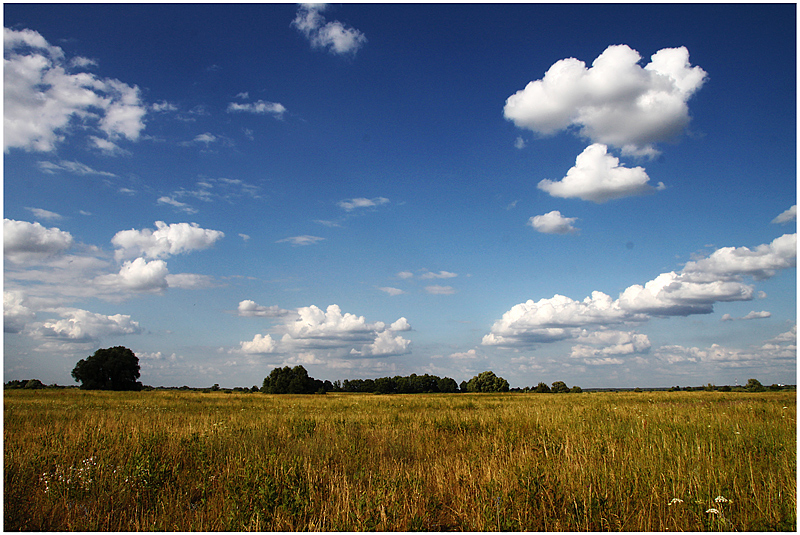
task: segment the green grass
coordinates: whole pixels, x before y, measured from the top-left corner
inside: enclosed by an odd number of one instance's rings
[[[796,396],[794,392],[759,393],[677,392],[569,394],[487,394],[270,396],[262,394],[154,392],[123,393],[50,390],[4,392],[4,530],[159,531],[414,531],[606,531],[796,530]]]

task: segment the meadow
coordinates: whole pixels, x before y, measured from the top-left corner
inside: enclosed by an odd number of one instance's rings
[[[92,392],[75,389],[9,390],[4,392],[4,530],[155,531],[524,531],[741,531],[796,531],[796,392],[645,392],[562,394],[445,394],[383,395],[361,394],[282,395],[161,391],[137,392]]]

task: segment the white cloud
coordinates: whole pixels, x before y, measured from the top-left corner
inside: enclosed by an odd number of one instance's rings
[[[54,174],[59,171],[64,171],[83,176],[88,175],[97,175],[102,176],[115,177],[116,175],[110,172],[98,171],[81,162],[61,160],[57,163],[46,161],[39,161],[37,164],[40,170],[49,174]]]
[[[277,338],[256,336],[253,342],[241,342],[239,351],[257,347],[262,348],[261,352],[277,352],[295,355],[304,354],[319,359],[323,356],[339,359],[350,357],[385,357],[410,353],[410,341],[395,333],[412,329],[406,318],[400,318],[388,327],[382,322],[368,323],[363,316],[342,312],[339,305],[329,305],[325,311],[313,305],[297,309],[296,314],[285,318],[273,330]],[[245,310],[258,309],[257,305],[243,302]]]
[[[465,352],[460,352],[452,353],[449,357],[450,359],[459,360],[473,360],[478,358],[476,349],[471,349]]]
[[[437,273],[427,271],[420,276],[420,278],[425,279],[442,279],[453,278],[458,276],[458,274],[450,272],[445,271],[441,271]]]
[[[572,224],[578,219],[565,217],[558,211],[552,211],[546,214],[534,216],[529,219],[528,224],[538,232],[550,234],[565,234],[574,233],[578,231]]]
[[[397,273],[397,275],[400,279],[408,279],[413,278],[413,273],[408,271],[404,271]]]
[[[301,4],[292,23],[310,42],[312,47],[325,49],[334,54],[355,54],[367,41],[366,37],[358,30],[346,26],[338,21],[327,22],[321,13],[327,8],[324,4]]]
[[[157,199],[157,204],[165,204],[170,205],[185,213],[192,214],[197,213],[198,210],[191,206],[185,203],[178,201],[172,197],[167,196],[163,196]]]
[[[520,136],[519,136],[515,139],[514,146],[515,148],[520,149],[520,150],[525,148],[526,147],[526,143],[524,139]]]
[[[237,312],[239,316],[246,317],[270,317],[274,318],[279,317],[284,317],[291,314],[293,312],[279,308],[277,305],[267,306],[262,306],[251,300],[243,300],[238,305]]]
[[[123,263],[117,276],[119,283],[126,288],[135,291],[152,291],[157,292],[162,291],[168,287],[167,279],[168,271],[166,264],[163,260],[153,260],[149,262],[140,257],[132,261],[127,261]]]
[[[73,245],[74,240],[71,234],[55,227],[46,228],[37,222],[31,223],[23,221],[4,219],[3,233],[4,237],[4,258],[13,263],[20,263],[45,259],[49,257],[63,253]]]
[[[60,214],[43,209],[26,207],[27,210],[31,211],[34,216],[39,219],[57,220],[64,219]]]
[[[140,334],[143,330],[136,321],[132,321],[130,316],[121,314],[111,315],[103,315],[80,309],[69,308],[56,311],[62,319],[42,323],[35,330],[35,335],[43,337],[53,337],[64,341],[77,342],[97,341],[105,337],[132,334]]]
[[[648,321],[652,317],[693,315],[713,313],[714,303],[753,300],[755,293],[754,288],[741,280],[744,275],[759,279],[773,276],[779,269],[795,267],[796,235],[785,235],[766,245],[761,245],[752,250],[747,248],[722,248],[704,260],[688,262],[682,271],[663,273],[643,285],[632,285],[622,291],[616,300],[601,292],[595,292],[581,302],[559,295],[536,302],[532,300],[514,306],[493,324],[488,334],[483,337],[482,344],[509,347],[524,347],[537,344],[597,335],[587,334],[588,330],[601,331],[608,326],[623,323]],[[742,319],[753,319],[767,317],[768,312],[752,312]],[[587,350],[580,348],[578,354],[587,355]],[[723,321],[734,318],[725,315]]]
[[[796,234],[786,234],[767,244],[763,244],[753,249],[745,247],[726,247],[717,250],[707,258],[701,260],[688,262],[684,268],[684,272],[699,276],[711,276],[721,278],[728,278],[747,275],[759,280],[771,277],[779,270],[796,266],[797,244]]]
[[[537,343],[557,341],[577,337],[582,333],[584,327],[607,325],[624,322],[628,316],[611,297],[601,292],[596,291],[590,296],[579,302],[561,295],[556,295],[552,298],[538,301],[529,300],[513,307],[494,323],[489,333],[482,340],[482,345],[515,346],[525,346]]]
[[[569,169],[565,177],[558,181],[546,179],[539,182],[537,187],[555,197],[566,198],[578,198],[599,203],[614,199],[651,193],[665,188],[662,182],[655,187],[649,184],[649,177],[642,167],[627,168],[619,164],[619,159],[607,153],[607,145],[596,143],[586,148],[576,159],[576,165]]]
[[[179,223],[168,225],[162,221],[155,221],[156,230],[147,229],[139,230],[134,229],[117,232],[111,240],[112,244],[117,248],[115,255],[118,260],[136,257],[142,255],[151,258],[165,258],[169,256],[209,248],[218,240],[224,237],[224,233],[220,231],[200,228],[196,223]]]
[[[728,314],[724,314],[720,321],[748,320],[757,319],[765,319],[771,317],[771,313],[767,311],[751,311],[746,315],[739,318],[735,318]]]
[[[268,101],[259,100],[252,103],[246,103],[242,104],[236,103],[229,103],[227,110],[228,113],[243,112],[257,114],[267,114],[277,118],[282,118],[284,113],[286,112],[286,108],[282,104]]]
[[[752,300],[754,291],[753,287],[737,281],[711,280],[704,282],[697,282],[683,273],[670,272],[661,274],[644,285],[631,285],[620,294],[619,306],[632,314],[640,314],[658,316],[681,316],[712,313],[715,302],[741,301]]]
[[[276,243],[290,243],[294,246],[301,246],[312,245],[324,240],[325,238],[315,236],[307,235],[300,236],[296,236],[286,238],[276,241]]]
[[[572,347],[570,358],[585,359],[587,364],[600,364],[596,359],[602,359],[618,357],[622,355],[642,354],[649,351],[651,344],[647,335],[630,332],[610,330],[612,331],[596,331],[579,336],[576,340],[579,344]],[[603,361],[604,364],[611,364],[611,361]],[[622,363],[618,358],[619,362],[612,363]]]
[[[683,131],[689,122],[688,100],[703,84],[707,74],[699,67],[690,67],[688,50],[684,47],[663,49],[651,56],[651,62],[642,68],[639,64],[642,59],[638,52],[625,45],[609,46],[587,69],[584,62],[574,58],[560,60],[551,66],[542,79],[532,81],[523,89],[508,98],[504,108],[504,116],[518,127],[547,135],[576,126],[581,135],[595,142],[622,148],[624,153],[652,155],[656,152],[652,144],[670,139]]]
[[[389,199],[382,197],[377,197],[372,199],[362,198],[358,198],[343,200],[338,203],[339,207],[349,212],[357,208],[362,208],[373,207],[389,203]]]
[[[411,326],[405,317],[401,317],[396,321],[391,324],[388,329],[395,332],[407,331],[411,331]]]
[[[39,33],[28,29],[16,30],[4,28],[4,150],[18,148],[28,151],[51,151],[64,140],[73,123],[91,131],[104,134],[105,139],[113,141],[122,137],[136,141],[144,127],[146,108],[140,100],[138,88],[113,79],[101,78],[86,72],[70,72],[74,68],[87,66],[86,61],[68,62],[60,48],[49,44]]]
[[[386,293],[391,296],[402,295],[400,294],[405,294],[406,292],[400,289],[391,287],[381,287],[378,289]]]
[[[782,224],[792,221],[796,221],[796,213],[797,209],[796,205],[794,205],[788,209],[777,216],[771,223]]]
[[[425,287],[425,291],[430,294],[435,295],[450,295],[455,293],[457,291],[453,287],[449,286],[434,285],[430,285]]]
[[[3,304],[4,332],[9,333],[18,333],[25,329],[26,324],[34,320],[35,316],[34,312],[24,304],[24,293],[17,291],[3,291]]]
[[[239,351],[246,354],[268,354],[276,352],[278,346],[269,334],[265,336],[257,333],[252,341],[241,341]]]

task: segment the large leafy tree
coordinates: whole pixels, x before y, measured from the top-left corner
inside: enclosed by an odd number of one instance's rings
[[[97,350],[92,356],[80,360],[72,371],[72,375],[76,382],[81,382],[81,389],[92,390],[130,390],[137,391],[142,389],[142,384],[136,380],[140,377],[140,368],[138,359],[131,349],[121,346]]]
[[[505,392],[509,391],[509,385],[508,381],[501,377],[496,376],[493,371],[485,371],[467,381],[466,388],[466,392]],[[464,389],[462,384],[462,390]]]

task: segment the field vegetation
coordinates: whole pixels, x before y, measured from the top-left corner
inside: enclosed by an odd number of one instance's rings
[[[71,389],[21,389],[4,391],[4,530],[157,531],[377,531],[446,530],[473,531],[617,531],[796,530],[796,392],[629,392],[553,395],[531,393],[378,395],[368,394],[278,395],[247,393],[160,391],[118,392]]]

